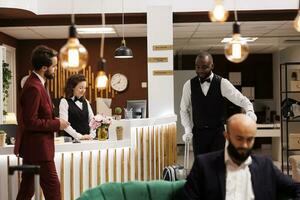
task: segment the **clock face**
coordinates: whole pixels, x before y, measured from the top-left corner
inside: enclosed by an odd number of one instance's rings
[[[128,82],[127,77],[125,75],[118,73],[117,73],[113,75],[111,79],[111,87],[115,90],[119,92],[123,91],[127,88]]]

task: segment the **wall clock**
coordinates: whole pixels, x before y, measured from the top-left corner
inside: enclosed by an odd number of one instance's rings
[[[111,87],[115,90],[119,92],[121,92],[125,90],[127,88],[128,84],[128,80],[126,76],[120,73],[117,73],[113,75],[111,79]]]

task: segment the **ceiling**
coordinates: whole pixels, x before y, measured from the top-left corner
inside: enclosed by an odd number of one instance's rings
[[[227,22],[223,24],[219,24],[206,22],[200,22],[198,23],[174,23],[173,27],[174,47],[174,53],[184,53],[182,54],[193,53],[202,50],[207,50],[214,53],[222,53],[224,44],[220,41],[225,37],[230,37],[232,30],[232,22]],[[287,47],[300,44],[300,33],[293,28],[292,21],[250,21],[241,23],[241,34],[245,37],[259,37],[256,41],[249,44],[252,53],[272,53]],[[62,39],[68,37],[68,26],[28,26],[24,27],[0,27],[0,31],[19,40],[36,39]],[[124,31],[125,37],[147,37],[147,24],[124,24]],[[115,34],[107,34],[106,37],[111,38],[122,37],[122,25],[118,24],[110,25],[109,26],[114,28],[116,32]],[[97,38],[101,35],[92,34],[90,35],[79,35],[80,38]],[[96,27],[96,25],[79,25],[76,27]]]
[[[300,33],[295,31],[292,24],[295,13],[293,10],[280,10],[278,11],[243,11],[239,12],[239,18],[241,21],[241,33],[243,37],[259,37],[256,41],[249,44],[251,53],[272,53],[288,47],[300,44]],[[232,27],[233,13],[230,11],[229,22],[221,24],[209,22],[207,12],[194,12],[190,13],[173,13],[173,20],[174,54],[184,54],[195,53],[201,50],[206,50],[215,53],[223,53],[224,44],[220,41],[225,37],[230,37],[232,32]],[[13,16],[7,14],[0,15],[0,31],[19,40],[38,39],[63,39],[68,37],[68,26],[71,18],[67,15],[34,15],[19,11]],[[147,37],[146,13],[126,14],[126,18],[124,28],[125,37]],[[115,29],[116,33],[105,35],[109,38],[122,37],[122,31],[121,18],[120,14],[111,14],[106,17],[107,24]],[[76,21],[77,27],[97,27],[102,18],[97,15],[76,15]],[[80,38],[99,38],[101,35],[79,35]],[[5,13],[11,13],[15,10],[10,10]],[[130,42],[126,44],[130,47]]]

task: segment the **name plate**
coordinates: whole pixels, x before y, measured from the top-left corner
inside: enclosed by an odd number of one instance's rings
[[[153,73],[154,76],[166,76],[173,75],[173,70],[154,70]]]
[[[151,63],[166,62],[168,62],[168,57],[148,57],[148,62]]]
[[[153,45],[153,50],[156,51],[173,50],[173,45]]]

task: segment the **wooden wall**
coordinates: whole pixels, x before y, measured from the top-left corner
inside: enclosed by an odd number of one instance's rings
[[[113,56],[115,49],[120,46],[121,40],[120,38],[116,38],[112,39],[106,38],[105,43],[104,57],[107,61],[105,72],[109,74],[121,73],[127,76],[129,82],[127,89],[123,92],[117,94],[113,99],[112,104],[112,108],[117,106],[124,107],[126,106],[126,100],[133,99],[147,99],[147,88],[141,88],[141,82],[147,82],[147,42],[146,38],[126,38],[126,43],[132,50],[134,55],[134,59],[115,59]],[[58,51],[66,42],[66,39],[54,39],[50,40],[19,40],[17,48],[17,79],[18,89],[17,94],[20,95],[20,80],[31,70],[30,57],[32,51],[34,47],[41,44],[46,45],[55,49]],[[80,41],[87,49],[89,53],[89,65],[91,65],[92,71],[96,73],[97,68],[97,63],[99,59],[100,39],[80,39]],[[95,112],[95,102],[92,102],[93,107]]]

